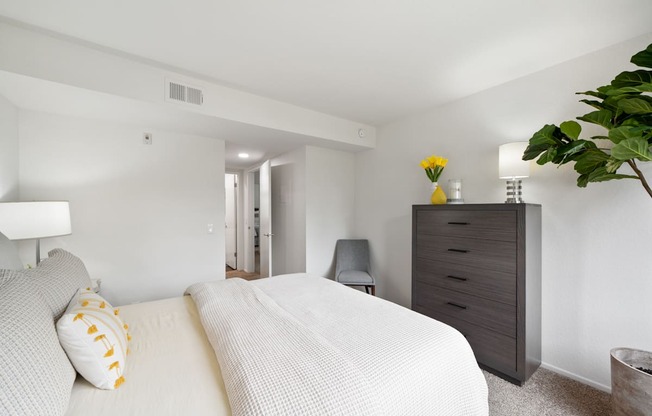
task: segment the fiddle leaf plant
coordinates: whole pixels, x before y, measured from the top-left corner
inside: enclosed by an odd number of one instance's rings
[[[559,125],[546,125],[533,135],[523,155],[523,160],[532,160],[536,158],[539,165],[550,163],[561,165],[574,161],[574,169],[578,173],[577,186],[586,187],[589,182],[600,182],[618,179],[637,179],[652,198],[652,190],[636,162],[652,162],[652,69],[652,43],[644,50],[634,55],[631,59],[632,63],[644,69],[622,72],[608,85],[600,87],[595,90],[576,93],[589,97],[580,101],[596,109],[576,119],[600,126],[606,130],[605,134],[591,137],[587,140],[579,138],[582,130],[580,123],[572,120],[563,122]],[[617,173],[623,165],[629,166],[634,174]]]

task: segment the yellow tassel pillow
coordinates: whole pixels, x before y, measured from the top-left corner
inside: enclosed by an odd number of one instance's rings
[[[116,389],[125,381],[124,372],[129,340],[128,327],[119,317],[119,310],[114,308],[99,295],[88,289],[80,289],[72,299],[66,311],[57,323],[57,329],[59,340],[76,370],[89,382],[100,389]]]

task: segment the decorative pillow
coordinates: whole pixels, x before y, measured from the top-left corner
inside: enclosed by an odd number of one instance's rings
[[[25,280],[19,272],[12,274],[8,272],[0,278],[0,415],[62,415],[66,411],[76,373],[58,341],[50,309],[31,281]]]
[[[30,279],[34,281],[44,299],[50,308],[55,322],[60,318],[77,290],[81,288],[91,287],[92,283],[87,271],[83,263],[80,259],[68,252],[62,249],[55,249],[48,252],[49,257],[41,261],[39,265],[35,268],[20,271],[24,279]],[[7,270],[0,270],[0,277],[9,271]]]
[[[128,342],[130,337],[127,331],[128,327],[118,316],[119,310],[114,308],[99,295],[88,289],[79,289],[75,295],[63,316],[56,324],[60,342],[76,370],[88,381],[96,387],[109,390],[118,388],[125,380],[123,373],[128,352]]]

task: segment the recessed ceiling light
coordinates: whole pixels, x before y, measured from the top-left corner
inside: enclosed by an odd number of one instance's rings
[[[239,153],[238,156],[239,158],[243,158],[244,159],[249,158],[249,154],[247,153]]]

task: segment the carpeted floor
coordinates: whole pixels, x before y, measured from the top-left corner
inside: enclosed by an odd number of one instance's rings
[[[485,376],[489,389],[489,402],[490,416],[604,416],[611,415],[610,400],[610,395],[604,392],[541,368],[520,388],[485,371]]]

